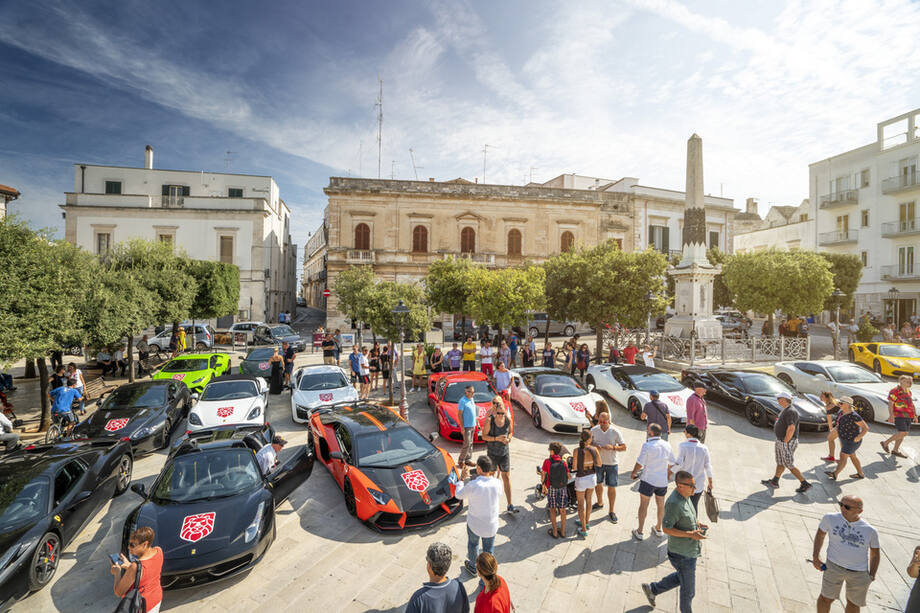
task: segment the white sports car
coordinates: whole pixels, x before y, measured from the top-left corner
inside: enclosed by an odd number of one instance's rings
[[[265,423],[269,388],[265,378],[248,375],[227,375],[212,380],[204,389],[199,399],[190,412],[188,418],[188,430],[195,431],[211,427],[233,424],[248,424],[261,425]]]
[[[308,423],[310,415],[316,408],[338,402],[357,402],[358,394],[354,386],[349,383],[349,378],[344,369],[334,365],[314,365],[298,369],[294,374],[291,381],[293,391],[291,397],[291,407],[293,420],[298,423]]]
[[[603,392],[628,410],[634,418],[639,418],[646,403],[650,401],[650,391],[659,391],[659,400],[665,403],[673,423],[684,423],[686,419],[686,401],[694,392],[684,386],[676,379],[670,375],[657,369],[639,365],[618,365],[607,363],[590,365],[586,374],[586,382],[590,389],[593,384],[595,390]]]
[[[510,399],[530,414],[535,426],[550,431],[569,433],[578,433],[592,425],[586,413],[593,415],[597,400],[604,400],[600,395],[584,389],[579,381],[569,374],[559,370],[542,367],[511,369]]]
[[[829,391],[837,398],[850,395],[854,401],[854,406],[867,422],[877,421],[884,422],[889,418],[888,394],[898,383],[885,381],[877,374],[862,366],[843,361],[821,360],[819,361],[791,361],[779,362],[774,365],[774,371],[777,377],[802,392],[818,394],[823,391]],[[915,391],[912,395],[916,407],[920,400]]]

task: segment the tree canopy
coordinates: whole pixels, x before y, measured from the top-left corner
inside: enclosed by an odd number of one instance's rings
[[[467,302],[470,313],[477,323],[490,325],[500,330],[527,323],[530,312],[540,309],[544,305],[545,270],[537,265],[524,268],[512,268],[493,270],[477,267],[470,272],[471,288]]]
[[[240,291],[240,277],[239,268],[235,265],[216,261],[198,260],[189,260],[186,265],[188,273],[195,279],[196,291],[190,308],[190,317],[196,319],[212,319],[237,313]]]
[[[371,266],[355,266],[341,272],[337,275],[334,283],[333,290],[338,301],[338,310],[353,320],[357,320],[369,323],[373,315],[368,310],[371,299],[376,283],[376,277]]]
[[[854,296],[862,275],[863,267],[860,257],[854,254],[822,252],[818,254],[828,262],[833,279],[833,288],[838,289],[846,295],[838,299],[830,295],[824,300],[824,310],[833,311],[839,306],[844,309],[853,303]]]
[[[436,260],[430,264],[425,283],[428,303],[435,312],[455,314],[456,313],[467,314],[469,310],[467,301],[473,289],[473,272],[484,269],[480,266],[474,265],[469,258],[459,258],[451,257]]]
[[[800,314],[816,313],[822,311],[826,299],[833,292],[833,276],[827,259],[812,251],[784,251],[771,250],[734,255],[725,262],[722,275],[726,286],[734,298],[734,305],[741,311],[752,310],[756,312],[771,314],[777,309],[785,313]]]

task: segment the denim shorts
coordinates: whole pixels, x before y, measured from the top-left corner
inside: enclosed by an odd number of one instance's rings
[[[894,424],[897,432],[909,432],[912,419],[905,417],[894,417]]]
[[[841,439],[841,448],[840,452],[843,454],[851,455],[855,453],[861,445],[862,441],[851,441]]]
[[[598,484],[603,484],[609,487],[617,487],[618,471],[618,465],[602,465],[595,468],[596,479]]]

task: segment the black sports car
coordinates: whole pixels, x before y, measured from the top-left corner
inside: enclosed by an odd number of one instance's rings
[[[94,413],[75,427],[73,433],[74,438],[128,438],[135,453],[144,453],[168,446],[171,432],[188,410],[191,403],[191,395],[184,382],[173,380],[149,380],[120,386],[109,394]]]
[[[798,413],[802,429],[827,430],[826,412],[820,400],[814,395],[800,393],[786,383],[771,375],[760,371],[750,370],[709,369],[684,369],[681,374],[681,381],[686,387],[693,388],[700,382],[707,388],[706,398],[716,401],[726,407],[742,409],[748,420],[755,426],[768,426],[773,424],[782,409],[777,402],[777,393],[786,392],[793,396],[793,406]]]
[[[225,426],[194,432],[176,443],[158,477],[148,492],[141,483],[130,488],[145,498],[144,502],[130,513],[124,525],[122,550],[126,552],[129,534],[139,526],[151,526],[156,534],[155,544],[163,549],[164,557],[161,582],[164,588],[184,588],[233,576],[253,567],[268,549],[275,537],[275,508],[311,474],[314,458],[310,444],[294,448],[267,474],[262,474],[255,454],[271,440],[274,432],[269,426]]]
[[[261,376],[268,379],[271,375],[271,365],[268,361],[274,353],[274,347],[259,347],[251,350],[240,363],[239,370],[240,374],[246,374],[256,376]]]
[[[125,491],[130,483],[133,465],[131,445],[125,441],[99,439],[44,445],[32,445],[12,451],[0,457],[0,610],[5,611],[16,600],[47,585],[54,576],[63,551],[109,500]]]

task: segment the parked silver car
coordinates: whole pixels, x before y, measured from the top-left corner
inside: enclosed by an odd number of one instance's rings
[[[213,346],[214,338],[214,331],[208,324],[195,324],[194,337],[194,347],[192,346],[193,338],[193,328],[191,324],[183,324],[186,334],[186,345],[188,349],[204,350],[209,349]],[[151,351],[158,354],[162,352],[169,352],[169,344],[172,332],[172,326],[168,326],[164,330],[148,341]]]
[[[579,326],[576,322],[550,320],[549,325],[549,334],[555,336],[563,336],[570,337],[574,335]],[[547,314],[544,312],[533,312],[527,326],[528,331],[531,336],[538,337],[544,335],[546,331],[547,319]]]

